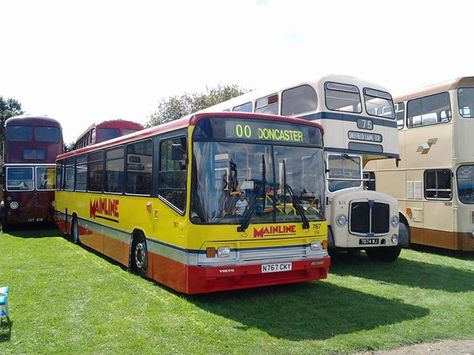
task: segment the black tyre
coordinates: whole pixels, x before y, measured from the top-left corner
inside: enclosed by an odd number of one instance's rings
[[[133,244],[132,255],[132,270],[141,276],[145,277],[147,274],[148,261],[148,257],[146,240],[143,235],[135,237]]]
[[[0,221],[2,229],[2,232],[6,232],[8,229],[7,223],[6,220],[6,210],[5,206],[1,206],[3,207],[0,207]]]
[[[349,256],[354,257],[359,257],[361,253],[361,250],[357,249],[349,249],[347,252]]]
[[[410,247],[410,231],[408,226],[405,222],[401,220],[399,224],[399,245],[403,247],[408,248]]]
[[[9,227],[9,226],[6,221],[6,218],[2,218],[1,221],[1,226],[2,232],[8,232],[10,228]]]
[[[71,242],[73,242],[74,244],[78,244],[80,243],[79,234],[79,230],[77,218],[78,217],[74,216],[72,221],[71,228],[71,234],[70,232]]]
[[[377,261],[388,262],[392,262],[396,261],[401,251],[401,247],[399,246],[395,246],[393,247],[371,248],[365,249],[365,251],[369,259]]]

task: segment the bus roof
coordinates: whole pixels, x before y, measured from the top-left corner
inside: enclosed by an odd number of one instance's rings
[[[156,126],[132,133],[128,135],[119,137],[106,141],[68,152],[60,155],[57,159],[61,159],[80,154],[97,149],[111,147],[117,145],[124,144],[133,141],[148,138],[160,133],[164,133],[196,125],[202,119],[210,117],[219,117],[226,118],[237,117],[251,119],[251,118],[271,120],[276,120],[292,123],[297,123],[317,127],[324,133],[323,127],[320,125],[314,122],[297,118],[262,114],[237,112],[203,112],[189,115],[174,121],[169,122]]]
[[[82,133],[80,135],[76,140],[76,142],[78,141],[84,136],[91,130],[95,128],[115,128],[117,124],[121,125],[126,126],[127,129],[133,129],[140,130],[144,129],[144,126],[140,123],[128,120],[120,119],[114,119],[110,120],[106,120],[99,123],[93,123]]]
[[[137,122],[123,119],[113,119],[111,120],[106,120],[96,124],[96,126],[106,126],[110,125],[121,124],[138,127],[142,127],[143,129],[143,125]]]
[[[347,75],[340,75],[332,74],[323,77],[297,82],[292,82],[285,85],[278,86],[276,89],[270,87],[254,90],[239,96],[233,98],[200,111],[198,112],[214,112],[217,110],[231,110],[235,107],[254,100],[288,89],[298,87],[304,85],[310,85],[316,88],[320,92],[324,92],[324,84],[329,81],[330,82],[342,83],[357,86],[363,88],[367,87],[373,89],[388,92],[386,88],[376,83],[359,79],[355,77]]]
[[[19,116],[14,116],[7,119],[5,123],[5,126],[14,124],[15,125],[30,125],[36,123],[42,122],[44,123],[48,123],[54,126],[60,127],[60,122],[52,118],[46,116],[42,116],[38,115],[39,116],[27,115],[17,115]]]
[[[462,87],[474,87],[474,76],[470,76],[468,77],[461,77],[447,81],[438,83],[431,85],[425,87],[417,90],[413,90],[406,94],[398,96],[394,98],[394,102],[407,101],[418,97],[427,96],[438,93]]]
[[[114,127],[118,124],[122,125],[122,124],[127,126],[128,127],[132,127],[138,129],[143,129],[144,127],[143,125],[137,122],[121,119],[113,119],[111,120],[106,120],[99,123],[95,123],[95,122],[92,124],[85,130],[84,134],[88,132],[90,129],[95,128],[107,128],[110,126],[114,126]]]

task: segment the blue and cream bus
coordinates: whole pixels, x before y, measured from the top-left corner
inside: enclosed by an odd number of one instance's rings
[[[272,89],[251,92],[211,107],[203,111],[234,111],[273,114],[300,118],[319,123],[325,130],[325,159],[327,168],[326,201],[326,215],[329,227],[329,245],[334,249],[358,250],[364,249],[370,258],[386,261],[395,261],[400,253],[399,239],[406,239],[399,236],[399,213],[397,200],[386,194],[367,190],[366,186],[370,179],[365,177],[363,171],[364,167],[369,161],[390,158],[399,159],[399,148],[398,133],[392,97],[386,89],[379,85],[347,76],[332,75],[315,80],[306,81]]]

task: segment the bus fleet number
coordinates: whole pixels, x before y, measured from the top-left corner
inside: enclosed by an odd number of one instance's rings
[[[365,129],[372,130],[373,128],[373,124],[372,120],[366,119],[358,119],[357,122],[357,127],[360,129]]]

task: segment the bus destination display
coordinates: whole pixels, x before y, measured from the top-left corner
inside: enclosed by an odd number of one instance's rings
[[[291,143],[298,143],[309,142],[310,135],[309,130],[313,129],[316,130],[315,128],[304,126],[297,126],[281,123],[277,123],[261,121],[239,121],[234,120],[225,122],[225,137],[235,139],[245,139],[271,141],[279,141]]]

